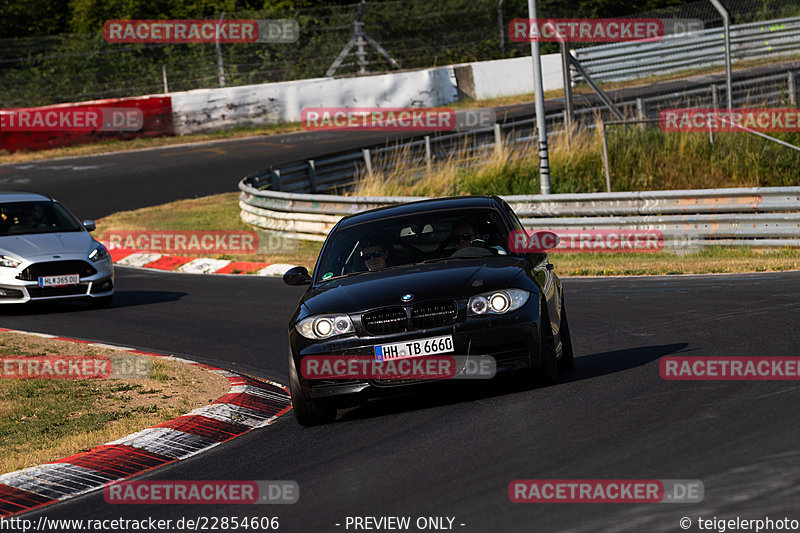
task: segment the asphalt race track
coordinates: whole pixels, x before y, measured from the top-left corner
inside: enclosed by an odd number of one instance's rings
[[[712,355],[795,356],[800,325],[800,272],[760,274],[564,280],[577,366],[556,386],[531,388],[512,382],[405,397],[348,411],[334,425],[302,430],[291,415],[194,458],[153,471],[146,480],[217,479],[294,480],[300,484],[300,501],[294,505],[142,506],[106,504],[98,492],[27,514],[28,518],[171,518],[210,516],[279,516],[281,531],[345,531],[346,516],[455,516],[454,529],[464,531],[679,531],[680,517],[797,518],[800,424],[800,391],[795,382],[665,381],[659,377],[658,358],[667,355]],[[177,353],[285,382],[287,343],[284,328],[301,291],[270,278],[183,275],[118,268],[118,297],[112,309],[93,311],[79,304],[0,310],[0,324],[5,327],[80,337]],[[705,501],[694,504],[512,504],[507,495],[509,481],[520,478],[598,478],[701,479],[705,485]]]

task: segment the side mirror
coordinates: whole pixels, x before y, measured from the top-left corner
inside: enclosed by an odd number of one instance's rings
[[[95,231],[96,227],[95,221],[91,220],[83,220],[82,224],[85,229],[90,232]]]
[[[307,268],[303,266],[298,266],[290,269],[283,275],[283,281],[288,285],[294,285],[292,286],[311,284],[311,278]]]

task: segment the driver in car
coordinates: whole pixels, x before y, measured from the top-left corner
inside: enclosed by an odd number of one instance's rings
[[[374,271],[386,268],[389,255],[389,247],[386,243],[379,239],[371,238],[367,238],[360,248],[359,253],[366,266],[369,271]]]
[[[453,230],[453,234],[456,244],[456,249],[459,250],[470,246],[473,240],[476,239],[476,234],[472,225],[466,220],[461,220],[456,223]]]

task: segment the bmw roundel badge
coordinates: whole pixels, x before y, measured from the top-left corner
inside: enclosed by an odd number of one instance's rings
[[[410,294],[405,294],[401,296],[402,303],[403,302],[410,302],[414,299],[414,295],[409,293]]]

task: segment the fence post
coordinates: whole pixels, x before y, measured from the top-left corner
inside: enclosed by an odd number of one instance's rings
[[[717,109],[719,108],[718,99],[718,91],[716,83],[711,85],[712,104],[712,108],[716,110]]]
[[[610,174],[609,165],[608,151],[606,131],[606,125],[604,121],[601,121],[602,126],[601,127],[602,142],[603,152],[603,158],[607,192],[611,192]]]
[[[428,173],[431,173],[432,169],[431,153],[430,136],[426,135],[424,138],[425,146],[425,156],[427,169]]]
[[[162,64],[162,75],[164,91],[164,95],[169,93],[168,88],[168,84],[166,66]]]
[[[794,72],[790,71],[788,74],[788,85],[789,101],[791,105],[796,106],[796,92],[795,77]]]
[[[362,149],[362,154],[367,172],[368,176],[373,177],[373,170],[370,149]]]
[[[307,161],[308,168],[309,174],[309,180],[310,190],[312,194],[317,192],[316,184],[316,180],[315,161],[312,159]]]
[[[499,155],[503,153],[503,142],[501,130],[499,123],[494,123],[494,133],[495,153]]]
[[[219,83],[220,87],[225,87],[225,80],[223,60],[221,52],[220,37],[220,32],[217,30],[215,33],[215,44],[218,67],[218,71]],[[220,25],[225,14],[225,12],[221,13],[217,24]]]

